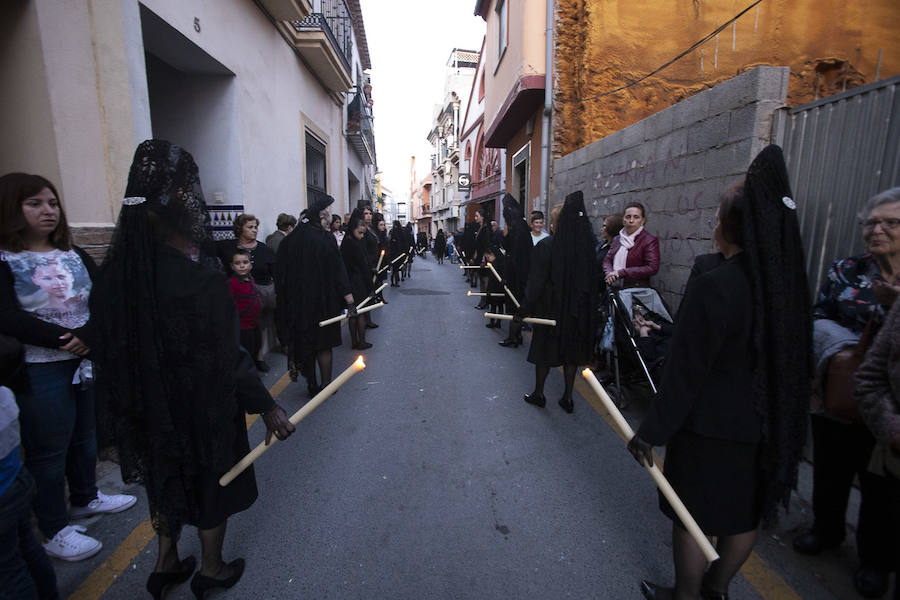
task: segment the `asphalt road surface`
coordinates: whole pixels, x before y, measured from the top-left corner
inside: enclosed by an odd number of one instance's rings
[[[473,599],[641,598],[637,583],[642,577],[669,585],[673,580],[670,540],[671,524],[659,511],[653,482],[631,457],[584,389],[575,398],[575,414],[567,415],[556,404],[563,387],[561,372],[552,371],[547,383],[548,406],[542,410],[521,401],[533,384],[533,367],[525,361],[528,345],[511,350],[497,346],[505,331],[486,328],[457,266],[417,259],[410,279],[385,292],[390,304],[372,314],[381,327],[368,333],[374,347],[364,353],[367,366],[299,425],[295,436],[271,449],[255,466],[261,496],[250,509],[229,519],[224,553],[226,560],[244,556],[248,568],[237,586],[215,596],[224,598],[393,599]],[[855,566],[855,552],[849,545],[823,558],[796,556],[788,544],[798,526],[809,520],[808,506],[798,499],[778,530],[762,533],[756,552],[730,588],[731,598],[854,598],[850,577]],[[156,544],[148,524],[146,500],[140,487],[128,486],[141,500],[131,511],[87,520],[88,533],[105,542],[104,550],[91,560],[71,564],[54,561],[63,597],[118,599],[145,597],[144,583],[155,562]],[[283,356],[272,353],[266,382],[289,415],[307,402],[305,383],[285,385]],[[187,527],[180,542],[182,556],[200,555],[195,529]],[[335,375],[354,361],[345,327],[345,346],[335,349]],[[114,470],[108,469],[101,485],[106,492],[124,489]],[[265,428],[260,420],[250,427],[251,446],[262,439]],[[187,583],[168,595],[175,599],[192,598]],[[639,405],[626,415],[637,423]]]

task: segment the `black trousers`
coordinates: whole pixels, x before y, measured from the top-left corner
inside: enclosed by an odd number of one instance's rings
[[[886,570],[893,570],[898,563],[897,532],[890,527],[896,510],[892,505],[891,481],[868,471],[868,465],[875,443],[874,438],[863,423],[843,424],[819,415],[811,415],[813,441],[814,469],[813,507],[815,520],[813,530],[830,541],[842,541],[845,534],[845,520],[850,490],[855,475],[859,477],[861,497],[856,538],[859,559],[862,564]]]
[[[252,329],[240,329],[240,343],[250,355],[254,361],[258,360],[258,354],[261,347],[262,339],[262,334],[258,325]]]

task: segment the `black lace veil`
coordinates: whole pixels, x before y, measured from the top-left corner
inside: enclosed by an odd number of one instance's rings
[[[562,322],[556,329],[567,345],[580,347],[592,345],[594,332],[596,284],[594,254],[595,240],[590,221],[587,215],[581,190],[567,195],[555,227],[552,246],[552,265],[557,272],[554,279],[560,283],[556,300],[559,304],[554,311],[563,317]]]
[[[805,442],[812,367],[812,337],[811,304],[798,218],[781,147],[770,145],[761,151],[750,165],[744,184],[743,229],[744,250],[751,268],[754,311],[754,344],[758,361],[755,374],[758,390],[758,411],[764,417],[763,446],[763,462],[765,487],[763,501],[763,519],[770,524],[776,515],[778,503],[787,506],[791,490],[796,486],[798,465]]]
[[[213,425],[230,421],[236,410],[233,373],[238,348],[227,305],[222,304],[225,323],[220,326],[207,326],[217,313],[202,294],[202,282],[218,282],[225,300],[230,301],[221,273],[204,267],[217,264],[208,231],[209,219],[200,184],[197,166],[188,151],[162,140],[147,140],[138,146],[130,169],[126,193],[112,240],[91,295],[91,312],[97,315],[102,342],[94,349],[98,388],[97,411],[99,425],[117,447],[124,481],[145,483],[156,527],[170,528],[157,522],[160,514],[177,522],[194,522],[200,508],[192,505],[190,489],[183,498],[172,492],[168,479],[193,481],[202,470],[227,471],[235,429]],[[178,300],[163,302],[160,289],[181,292]],[[188,273],[179,279],[166,273]],[[186,403],[184,395],[190,393],[192,401]]]

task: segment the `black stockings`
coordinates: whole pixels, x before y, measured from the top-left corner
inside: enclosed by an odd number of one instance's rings
[[[352,345],[353,348],[357,348],[358,344],[366,342],[366,325],[367,321],[365,317],[369,314],[367,313],[361,316],[349,318],[349,328]]]
[[[227,521],[223,521],[221,524],[211,529],[202,530],[198,530],[202,551],[201,566],[200,573],[205,576],[210,577],[216,577],[220,569],[224,564],[222,560],[222,548],[226,529]]]
[[[704,579],[703,586],[707,592],[726,593],[730,582],[750,555],[754,547],[757,536],[757,531],[753,530],[748,532],[719,538],[716,547],[720,559],[712,563]]]
[[[549,373],[550,367],[535,365],[535,384],[534,393],[538,396],[543,396],[545,381]]]
[[[720,558],[711,565],[707,571],[707,560],[698,545],[684,528],[676,524],[673,528],[672,543],[676,577],[674,599],[695,599],[699,597],[702,588],[711,593],[726,593],[730,582],[752,552],[757,536],[756,530],[734,535],[719,537],[716,548]]]
[[[567,365],[564,365],[565,389],[564,398],[571,401],[575,378],[578,366],[576,365]]]
[[[178,535],[172,537],[158,534],[158,556],[154,571],[157,572],[173,572],[178,570],[180,566],[180,561],[177,548]]]
[[[316,354],[316,358],[319,368],[320,379],[319,383],[321,387],[324,387],[330,383],[332,378],[332,350],[330,349],[320,351]]]

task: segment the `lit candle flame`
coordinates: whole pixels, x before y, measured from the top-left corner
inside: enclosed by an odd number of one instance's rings
[[[354,361],[354,366],[359,370],[365,369],[366,368],[366,364],[365,363],[362,355],[359,355],[355,362]]]

